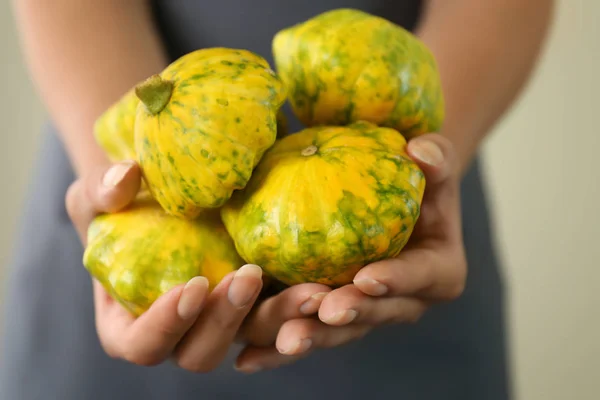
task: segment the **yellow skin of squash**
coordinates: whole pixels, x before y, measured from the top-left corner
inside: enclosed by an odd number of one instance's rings
[[[355,9],[336,9],[316,16],[304,22],[282,30],[274,36],[272,47],[277,72],[287,86],[289,98],[293,111],[306,126],[325,125],[344,125],[361,120],[396,129],[409,139],[421,134],[439,132],[445,116],[444,101],[438,68],[433,55],[419,39],[407,30],[385,19]]]
[[[126,160],[136,160],[136,156],[134,146],[134,126],[137,108],[139,101],[133,89],[131,89],[105,111],[96,121],[94,125],[94,135],[96,141],[107,155],[110,161],[115,162]]]
[[[151,306],[154,301],[174,287],[188,282],[192,278],[200,275],[208,278],[210,291],[229,273],[241,267],[244,263],[237,253],[232,240],[225,229],[217,212],[208,212],[193,221],[170,216],[148,195],[142,195],[127,209],[116,213],[99,215],[93,221],[88,230],[88,245],[84,253],[83,263],[89,273],[101,283],[109,295],[135,316],[139,316]]]
[[[249,51],[224,48],[207,48],[190,53],[173,62],[155,79],[172,84],[172,92],[164,108],[153,114],[146,103],[142,101],[138,107],[135,125],[135,148],[144,177],[153,196],[168,214],[190,219],[197,217],[203,209],[220,207],[229,199],[233,191],[245,187],[253,170],[266,150],[275,143],[277,132],[277,114],[286,97],[283,83],[263,58]]]
[[[378,127],[368,122],[360,121],[345,127],[311,127],[277,141],[265,154],[245,189],[235,192],[231,199],[221,210],[222,219],[235,244],[239,254],[248,262],[258,264],[270,275],[288,285],[310,282],[321,283],[335,287],[350,283],[360,268],[372,262],[397,256],[408,241],[420,214],[420,208],[425,187],[425,178],[421,169],[406,153],[406,139],[398,132],[390,128]]]
[[[134,143],[134,125],[136,117],[137,108],[139,101],[133,89],[131,89],[115,103],[108,108],[96,121],[94,127],[94,133],[96,141],[108,157],[110,161],[115,162],[126,160],[137,160]],[[289,133],[287,117],[281,110],[277,114],[276,120],[277,124],[277,138],[285,137]]]

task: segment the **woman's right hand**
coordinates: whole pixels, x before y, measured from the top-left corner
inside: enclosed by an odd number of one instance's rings
[[[157,300],[145,313],[136,318],[110,297],[98,281],[93,280],[96,326],[101,344],[108,355],[141,365],[157,365],[170,358],[182,368],[196,372],[207,372],[217,367],[225,357],[244,319],[252,308],[262,288],[262,269],[253,265],[247,265],[225,277],[209,295],[208,282],[205,277],[195,277],[186,284],[174,288]],[[120,211],[135,199],[141,185],[141,171],[135,162],[123,162],[118,164],[101,166],[90,174],[77,180],[70,186],[66,196],[66,208],[84,246],[86,245],[87,230],[94,217],[99,214]]]

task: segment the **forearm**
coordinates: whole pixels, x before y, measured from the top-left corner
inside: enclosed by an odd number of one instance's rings
[[[98,163],[108,162],[93,136],[93,124],[101,113],[137,82],[161,70],[167,62],[160,40],[154,28],[148,2],[144,0],[55,0],[51,1],[15,0],[14,5],[25,57],[33,79],[52,119],[59,131],[77,175],[85,174]]]
[[[460,158],[460,174],[462,175],[468,167],[480,143],[498,120],[504,114],[521,91],[533,70],[549,27],[554,0],[458,0],[454,1],[440,0],[429,0],[423,20],[416,33],[430,48],[438,61],[446,103],[446,119],[442,131],[454,144]]]

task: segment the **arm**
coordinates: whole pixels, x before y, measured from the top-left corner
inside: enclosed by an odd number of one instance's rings
[[[92,168],[107,161],[99,146],[95,142],[92,129],[95,119],[109,106],[137,82],[164,68],[168,62],[153,23],[148,1],[142,0],[57,0],[53,1],[15,0],[14,6],[24,52],[33,80],[50,115],[58,129],[72,163],[78,175],[88,174]]]
[[[458,167],[461,175],[465,172],[481,142],[497,121],[507,110],[524,87],[535,65],[550,24],[554,0],[459,0],[450,2],[445,0],[428,0],[424,17],[416,33],[430,48],[438,60],[446,102],[446,120],[442,133],[454,144],[459,160]]]

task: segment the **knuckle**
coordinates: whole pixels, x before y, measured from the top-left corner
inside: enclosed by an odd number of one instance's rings
[[[412,324],[412,325],[416,324],[420,321],[423,316],[425,311],[423,310],[419,310],[412,313],[409,313],[405,318],[404,322],[408,324]]]
[[[314,336],[317,330],[319,325],[318,321],[310,319],[297,319],[295,320],[291,320],[283,324],[280,330],[279,335],[291,336],[298,337],[310,337]]]
[[[460,283],[460,284],[453,285],[449,290],[448,294],[449,300],[456,300],[461,297],[464,293],[465,289],[465,285],[464,283]]]
[[[204,363],[199,360],[194,359],[190,357],[184,357],[179,357],[175,359],[175,361],[178,367],[183,369],[189,372],[201,374],[199,373],[208,373],[214,370],[215,366],[208,363]]]
[[[417,320],[416,322],[417,317],[411,313],[401,312],[402,313],[398,313],[390,318],[387,322],[393,324],[413,324],[417,322]]]
[[[81,184],[80,181],[76,181],[70,185],[67,190],[65,197],[65,207],[68,215],[71,220],[75,220],[77,218],[78,212],[77,214],[78,208],[77,206],[78,202],[78,196]]]
[[[359,329],[356,334],[356,339],[362,339],[366,336],[371,332],[372,328],[371,326],[364,326]]]
[[[416,304],[409,307],[403,307],[398,311],[390,318],[388,322],[395,324],[410,324],[408,325],[416,324],[420,321],[426,310],[426,306],[423,304]]]
[[[464,253],[463,252],[460,256],[460,262],[456,264],[451,280],[444,288],[442,295],[442,301],[454,301],[460,298],[464,293],[466,289],[467,279],[467,274],[468,268]]]
[[[217,314],[214,318],[214,322],[222,331],[227,332],[235,330],[237,331],[241,323],[240,319],[236,317],[236,314],[226,314],[228,315],[221,314]]]
[[[170,342],[179,337],[182,333],[184,328],[179,322],[171,319],[165,321],[161,321],[154,326],[155,334],[159,337],[166,342]]]
[[[464,294],[466,287],[466,280],[464,279],[460,279],[460,280],[453,284],[447,287],[446,292],[446,298],[445,300],[449,301],[453,301],[458,299]]]
[[[135,348],[131,348],[123,352],[122,358],[126,361],[135,365],[151,367],[160,364],[163,360],[162,358],[150,352],[141,351]]]
[[[366,297],[358,288],[353,285],[348,285],[337,290],[328,295],[323,301],[321,307],[325,309],[330,307],[341,310],[346,309],[353,309],[357,308],[360,304],[362,299]]]
[[[117,351],[116,346],[113,345],[101,339],[100,343],[102,348],[108,357],[112,358],[113,359],[117,359],[121,358],[121,354]]]
[[[369,327],[357,326],[351,327],[344,327],[346,328],[337,332],[333,335],[326,335],[322,342],[321,347],[328,348],[344,345],[353,341],[361,339],[364,336],[369,332]]]
[[[141,366],[155,366],[163,362],[164,358],[159,350],[150,348],[147,346],[140,345],[138,340],[134,339],[131,335],[126,335],[124,340],[120,341],[118,346],[114,346],[118,353],[120,358],[130,363]]]

